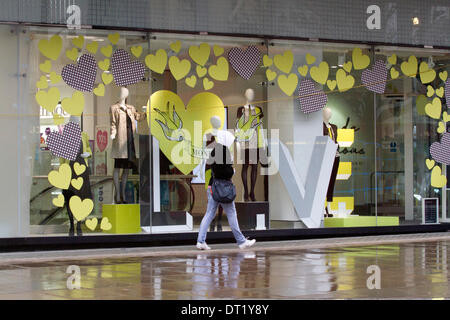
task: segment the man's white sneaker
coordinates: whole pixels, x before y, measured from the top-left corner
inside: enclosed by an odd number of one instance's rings
[[[251,247],[255,244],[256,240],[254,238],[253,240],[249,240],[247,239],[244,243],[240,244],[239,247],[241,249],[245,249]]]
[[[211,248],[205,243],[207,242],[203,243],[200,243],[198,241],[196,245],[197,249],[202,250],[211,250]]]

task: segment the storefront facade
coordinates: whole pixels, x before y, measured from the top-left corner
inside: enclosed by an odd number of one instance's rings
[[[124,6],[112,1],[110,12],[100,0],[96,6],[89,2],[71,3],[42,1],[40,18],[30,13],[29,24],[0,24],[3,103],[0,130],[4,156],[2,163],[0,238],[71,237],[68,209],[84,235],[147,235],[197,232],[206,207],[205,171],[204,166],[208,134],[217,134],[211,117],[220,119],[219,130],[230,130],[238,139],[232,146],[235,163],[236,206],[242,230],[278,230],[416,225],[450,222],[448,169],[450,154],[450,118],[446,100],[450,95],[450,40],[428,35],[425,28],[411,20],[421,12],[400,13],[401,7],[381,5],[382,29],[371,31],[366,25],[368,5],[345,4],[345,9],[360,10],[363,31],[352,36],[349,27],[316,31],[305,28],[299,33],[284,24],[283,17],[289,20],[290,1],[281,2],[279,9],[263,2],[264,12],[272,8],[272,20],[263,20],[257,4],[234,5],[223,9],[230,13],[228,24],[241,20],[244,11],[248,14],[248,23],[225,27],[226,21],[218,20],[218,26],[212,27],[213,14],[198,4],[183,5],[186,26],[174,18],[182,13],[175,3],[135,1],[126,19],[111,20]],[[61,24],[71,16],[65,12],[69,5],[77,5],[81,12],[81,26],[74,29]],[[436,32],[449,26],[438,18],[450,13],[450,7],[436,6],[424,10],[433,13]],[[221,225],[223,231],[229,231],[225,215],[215,226]],[[25,11],[33,9],[26,1],[19,1]],[[117,158],[128,159],[123,172]],[[128,116],[120,107],[121,101],[128,105]],[[302,12],[319,9],[309,3]],[[203,14],[210,17],[203,25],[198,20]],[[144,20],[146,13],[153,18],[149,26]],[[155,12],[168,15],[163,22]]]

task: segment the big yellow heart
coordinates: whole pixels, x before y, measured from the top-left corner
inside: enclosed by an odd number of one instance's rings
[[[441,116],[442,106],[441,100],[437,97],[435,97],[432,102],[433,103],[428,103],[425,107],[425,113],[430,117],[434,119],[440,119]]]
[[[397,60],[397,56],[396,54],[392,54],[387,60],[389,64],[394,65],[396,64]]]
[[[74,165],[74,173],[75,171],[76,175],[80,175],[85,172],[86,168],[86,165],[82,164],[80,164],[77,162],[75,162]]]
[[[350,73],[351,70],[353,65],[351,61],[349,61],[343,64],[343,69],[348,73]]]
[[[390,74],[392,79],[397,79],[399,77],[399,73],[393,66],[390,70]]]
[[[52,66],[52,64],[50,60],[46,60],[45,62],[39,65],[40,70],[45,73],[50,73]]]
[[[206,67],[204,67],[197,65],[196,67],[196,71],[199,78],[201,78],[206,75],[207,71],[208,71]]]
[[[93,89],[93,93],[97,96],[99,96],[103,97],[105,93],[105,87],[103,83],[100,83],[97,87]]]
[[[427,97],[431,97],[433,96],[435,92],[434,88],[430,85],[428,85],[427,88]]]
[[[204,78],[203,80],[203,84],[204,90],[207,90],[205,91],[212,89],[214,86],[214,82],[209,80],[208,78]]]
[[[170,44],[170,49],[176,53],[178,53],[180,51],[181,47],[181,41],[179,40],[175,42]]]
[[[57,72],[51,72],[50,75],[50,81],[52,84],[56,84],[60,82],[62,79],[63,78],[59,75],[55,73]]]
[[[446,176],[442,175],[442,171],[440,167],[441,166],[435,166],[432,171],[431,178],[431,186],[435,187],[436,188],[442,188],[447,185],[447,180]]]
[[[443,121],[445,122],[449,122],[450,120],[450,113],[449,115],[446,111],[444,112],[443,113]]]
[[[306,61],[308,65],[311,64],[313,64],[316,60],[316,58],[309,53],[307,53],[306,56]]]
[[[417,73],[417,69],[418,65],[417,58],[414,56],[410,56],[408,60],[401,63],[401,71],[402,71],[404,75],[414,78],[415,77]]]
[[[189,87],[194,88],[196,84],[197,80],[196,76],[194,75],[190,76],[192,77],[187,77],[185,80],[185,82]]]
[[[421,62],[420,66],[419,67],[420,78],[422,83],[424,84],[432,82],[435,79],[436,75],[436,71],[432,69],[429,69],[428,64],[425,62]]]
[[[106,57],[110,57],[112,53],[112,47],[111,45],[107,45],[109,46],[102,47],[100,50],[102,54]]]
[[[431,170],[435,165],[435,160],[426,159],[426,165],[429,170]]]
[[[418,115],[424,116],[425,115],[426,115],[425,111],[425,107],[426,105],[429,101],[425,95],[419,95],[416,100],[416,107]]]
[[[278,76],[277,81],[280,88],[286,95],[291,96],[295,90],[297,86],[298,82],[298,78],[296,74],[289,74],[289,76],[282,75]]]
[[[62,39],[59,35],[55,35],[50,38],[50,40],[43,39],[39,41],[38,46],[39,49],[42,54],[46,57],[52,60],[57,60],[61,51],[62,47]]]
[[[224,57],[219,57],[217,60],[217,65],[211,65],[208,70],[209,75],[214,79],[220,81],[225,81],[228,79],[229,69],[229,65],[227,59]]]
[[[446,130],[445,122],[441,121],[440,120],[438,127],[437,132],[440,134],[444,133]]]
[[[103,72],[101,76],[102,79],[105,85],[107,85],[113,81],[113,75],[109,73]]]
[[[45,76],[41,76],[39,81],[36,82],[36,87],[40,89],[44,89],[48,88],[48,84],[47,77]]]
[[[110,59],[107,58],[103,60],[98,62],[98,65],[101,70],[106,71],[109,69],[110,65]]]
[[[60,193],[57,197],[52,199],[52,202],[54,206],[59,207],[63,207],[65,202],[65,199],[63,195],[61,194]]]
[[[437,89],[436,88],[435,92],[437,96],[442,98],[444,94],[444,87],[441,87]]]
[[[263,66],[265,67],[269,67],[273,64],[273,60],[266,55],[264,55],[263,58]]]
[[[217,57],[222,55],[224,52],[224,48],[221,47],[217,45],[214,45],[213,48],[214,55]]]
[[[290,73],[293,63],[293,55],[292,51],[288,50],[281,55],[282,54],[275,55],[274,59],[274,63],[277,68],[281,71],[285,73]]]
[[[91,53],[95,55],[98,49],[98,42],[96,41],[94,41],[86,45],[86,49]]]
[[[120,37],[119,33],[115,33],[113,34],[109,34],[108,37],[109,41],[113,44],[117,44],[118,41]]]
[[[139,58],[141,55],[143,50],[142,46],[132,46],[131,49],[132,54],[136,57]]]
[[[88,229],[92,231],[94,231],[97,226],[98,222],[98,219],[97,218],[93,218],[91,219],[87,219],[85,220],[85,224]]]
[[[69,201],[69,206],[72,212],[74,217],[77,221],[81,221],[87,217],[92,212],[94,205],[93,201],[91,199],[87,199],[81,200],[81,198],[77,196],[72,196]]]
[[[307,66],[309,65],[304,65],[300,67],[297,68],[299,69],[297,69],[300,75],[304,77],[307,75],[309,67]]]
[[[439,76],[442,81],[446,81],[448,76],[448,72],[446,71],[442,71],[444,72],[440,72],[439,75]]]
[[[151,54],[148,54],[145,58],[145,62],[148,68],[153,71],[157,73],[161,74],[164,72],[167,62],[167,54],[165,50],[164,49],[160,49],[156,51],[155,55]]]
[[[101,222],[100,227],[103,231],[107,231],[111,229],[112,227],[111,223],[107,220],[110,220],[106,217],[102,218]]]
[[[55,186],[57,188],[64,189],[68,189],[71,183],[72,171],[68,163],[63,163],[56,172],[56,170],[51,171],[48,175],[48,181],[49,181],[51,185]]]
[[[167,90],[161,90],[152,94],[149,100],[147,108],[147,118],[150,123],[151,134],[158,139],[161,150],[168,159],[184,174],[189,174],[200,162],[199,154],[190,151],[202,149],[202,138],[206,131],[212,129],[210,118],[217,115],[221,120],[223,124],[225,120],[225,110],[222,100],[215,94],[208,92],[202,92],[194,96],[186,106],[177,94]],[[168,140],[167,135],[177,138],[183,136],[182,142],[177,139]],[[182,126],[182,130],[178,130],[180,122]],[[162,124],[167,125],[167,129],[163,128]],[[177,116],[173,115],[175,110]]]
[[[311,78],[315,81],[323,85],[325,84],[328,78],[329,72],[329,66],[327,62],[324,61],[319,64],[319,67],[315,66],[312,67],[310,71]]]
[[[75,189],[80,190],[82,186],[84,181],[82,177],[78,177],[77,179],[73,179],[71,180],[71,184]]]
[[[327,80],[327,84],[328,88],[332,91],[335,89],[337,82],[336,84],[336,80]]]
[[[85,102],[84,95],[83,93],[79,91],[75,91],[72,96],[71,98],[65,98],[61,101],[61,105],[64,111],[71,115],[76,116],[81,116],[85,106]]]
[[[190,46],[189,51],[189,55],[192,59],[195,62],[199,65],[204,66],[207,61],[208,61],[210,54],[210,49],[211,51],[209,44],[205,43],[202,43],[198,46]]]
[[[76,38],[72,39],[72,43],[76,46],[81,49],[82,47],[83,49],[84,41],[84,37],[85,36],[81,35]]]
[[[191,64],[189,60],[185,59],[181,60],[181,61],[175,56],[171,56],[169,59],[169,68],[173,76],[176,80],[179,80],[183,78],[189,73],[191,68]]]
[[[370,58],[368,55],[364,55],[361,48],[355,48],[352,53],[352,58],[353,66],[355,70],[360,70],[364,69],[368,67],[370,63]]]
[[[60,92],[58,88],[54,87],[53,87],[46,91],[40,90],[36,93],[35,98],[38,104],[48,111],[52,113],[60,100]]]
[[[77,60],[78,56],[78,50],[77,48],[73,48],[71,49],[66,51],[66,55],[70,60],[75,61]]]
[[[269,69],[267,69],[266,72],[266,76],[269,81],[271,81],[275,79],[277,75],[277,73]]]
[[[336,79],[338,88],[340,92],[343,92],[348,90],[352,88],[354,84],[355,80],[353,76],[349,75],[347,75],[343,69],[339,69],[336,74]]]

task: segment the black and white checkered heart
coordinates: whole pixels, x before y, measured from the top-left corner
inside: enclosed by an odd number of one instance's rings
[[[373,69],[368,69],[364,70],[361,76],[361,80],[364,85],[367,89],[371,91],[382,95],[385,91],[387,76],[387,70],[384,62],[380,60],[377,60],[372,68]]]
[[[63,133],[53,132],[49,135],[47,139],[47,143],[48,147],[53,155],[59,157],[73,161],[75,161],[80,148],[81,142],[81,129],[79,125],[70,121],[69,123],[64,126]]]
[[[450,108],[450,78],[448,78],[445,83],[445,96],[447,107]]]
[[[307,114],[318,111],[322,109],[327,103],[327,95],[322,91],[316,89],[313,81],[309,79],[305,79],[301,81],[298,91],[300,105],[301,111]]]
[[[62,70],[61,75],[65,83],[75,89],[75,90],[91,92],[93,90],[96,78],[97,66],[95,58],[89,54],[83,54],[79,59],[77,65],[73,64],[66,65]]]
[[[259,66],[261,59],[261,53],[257,47],[253,46],[249,46],[246,50],[242,50],[241,48],[235,47],[230,50],[228,54],[228,59],[232,67],[238,75],[247,80],[249,80]]]
[[[450,132],[445,132],[441,138],[441,142],[435,142],[431,145],[430,149],[430,153],[433,159],[437,162],[446,165],[450,165]]]
[[[111,69],[116,86],[124,86],[132,84],[137,83],[143,80],[145,72],[145,66],[141,63],[137,61],[130,61],[130,57],[129,53],[121,49],[117,49],[112,56]]]

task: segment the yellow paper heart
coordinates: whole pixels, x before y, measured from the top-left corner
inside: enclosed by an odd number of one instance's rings
[[[440,134],[444,133],[446,130],[445,122],[441,121],[440,120],[438,127],[437,132]]]
[[[80,190],[82,186],[84,181],[82,177],[78,177],[77,179],[73,179],[71,180],[71,184],[75,189]]]
[[[265,67],[269,67],[273,64],[273,60],[266,55],[264,55],[263,58],[263,66]]]
[[[46,57],[52,60],[57,60],[61,51],[62,47],[62,39],[59,35],[55,35],[50,38],[50,40],[43,39],[39,41],[38,46],[39,49],[42,54]]]
[[[339,69],[336,74],[336,79],[338,88],[340,92],[344,92],[352,88],[354,84],[355,80],[353,76],[349,75],[347,75],[343,69]]]
[[[275,55],[274,59],[274,63],[277,68],[281,71],[285,73],[290,73],[293,63],[293,55],[292,51],[288,50],[281,55],[282,54]],[[286,78],[285,76],[284,79]]]
[[[418,65],[417,58],[414,56],[410,56],[408,60],[401,63],[401,71],[402,71],[404,75],[414,78],[415,77],[417,73],[417,69]]]
[[[120,34],[119,33],[115,33],[113,34],[109,34],[108,37],[109,41],[113,44],[117,44],[118,41],[120,37]]]
[[[213,88],[214,86],[214,82],[210,81],[208,78],[204,78],[203,80],[203,84],[204,90],[209,90]]]
[[[51,72],[50,75],[50,81],[52,84],[56,84],[60,82],[62,79],[63,78],[59,75],[55,73],[57,72]]]
[[[425,107],[425,113],[430,117],[434,119],[440,119],[441,116],[442,106],[441,100],[437,97],[435,97],[432,102],[433,103],[428,103]]]
[[[111,229],[112,227],[111,223],[109,222],[107,217],[103,217],[105,218],[102,218],[101,222],[100,227],[103,231],[107,231]]]
[[[387,60],[389,64],[394,65],[396,64],[397,60],[397,56],[396,54],[392,54]]]
[[[352,53],[352,58],[353,66],[355,70],[360,70],[364,69],[368,67],[370,63],[370,58],[368,55],[364,55],[361,48],[355,48]]]
[[[313,64],[316,60],[316,58],[309,53],[307,53],[306,56],[306,61],[308,65]]]
[[[54,206],[59,207],[63,207],[65,202],[65,199],[63,195],[61,194],[60,193],[57,197],[52,199],[52,202]]]
[[[110,59],[107,58],[103,60],[98,62],[98,65],[101,70],[106,71],[109,69],[110,65]]]
[[[95,230],[98,224],[98,220],[97,218],[94,218],[90,219],[86,219],[85,222],[86,227],[90,230],[93,231]]]
[[[441,87],[437,89],[436,88],[435,92],[437,96],[442,98],[444,94],[444,87]]]
[[[427,88],[427,97],[431,97],[433,96],[435,92],[434,88],[430,85],[428,85]]]
[[[295,90],[297,86],[298,82],[298,78],[296,74],[289,74],[289,76],[282,75],[278,76],[277,81],[280,88],[287,96],[291,96]]]
[[[224,52],[224,48],[221,47],[217,45],[214,45],[213,48],[214,54],[216,57],[221,56]]]
[[[191,67],[191,64],[189,60],[185,59],[181,60],[181,61],[175,56],[171,56],[169,59],[169,68],[173,76],[176,80],[180,80],[186,76],[190,71]]]
[[[60,169],[51,171],[48,175],[48,180],[50,184],[60,189],[68,189],[71,183],[72,171],[68,163],[64,163],[58,168]]]
[[[425,111],[425,107],[426,105],[429,101],[426,97],[425,95],[419,95],[416,100],[416,105],[417,113],[422,116],[426,115]]]
[[[224,57],[219,57],[217,60],[217,65],[211,65],[208,70],[209,75],[215,80],[222,81],[227,81],[229,72],[229,65],[227,59]]]
[[[45,73],[50,73],[52,66],[52,64],[50,60],[46,60],[45,62],[39,65],[40,70]]]
[[[82,47],[83,49],[84,41],[84,37],[85,36],[81,35],[76,38],[72,39],[72,43],[76,46],[81,49]]]
[[[349,61],[343,64],[343,69],[348,73],[350,73],[351,70],[353,65],[351,61]]]
[[[91,53],[95,55],[98,49],[98,42],[96,41],[94,41],[86,45],[86,49]]]
[[[77,48],[73,48],[71,49],[66,51],[66,55],[70,60],[75,61],[77,60],[78,56],[78,50]]]
[[[167,54],[165,50],[164,49],[160,49],[156,51],[155,55],[151,54],[150,54],[145,57],[145,62],[148,68],[153,71],[158,73],[161,74],[164,72],[167,62]]]
[[[46,91],[40,90],[36,93],[35,98],[38,104],[48,111],[52,113],[60,100],[60,92],[58,88],[53,87]]]
[[[85,172],[86,168],[86,165],[82,164],[80,164],[77,162],[75,162],[74,165],[74,173],[75,171],[76,175],[80,175]]]
[[[194,88],[196,84],[197,80],[196,76],[194,75],[190,76],[192,77],[187,77],[185,80],[186,85],[187,85],[192,88]]]
[[[143,50],[142,46],[132,46],[131,49],[132,54],[136,57],[139,58],[141,55]]]
[[[206,67],[204,67],[197,65],[196,67],[196,71],[199,78],[201,78],[206,75],[207,71],[208,71]]]
[[[92,200],[88,198],[83,200],[81,200],[81,198],[77,196],[72,196],[69,201],[69,206],[72,212],[74,217],[77,221],[81,221],[87,217],[92,212],[94,205],[94,204]]]
[[[397,79],[399,77],[399,73],[393,66],[390,70],[390,74],[392,79]]]
[[[432,171],[431,178],[431,186],[435,187],[436,188],[442,188],[447,185],[447,180],[446,176],[442,175],[442,171],[440,167],[439,166],[435,166]]]
[[[315,66],[312,67],[310,71],[311,78],[315,81],[323,85],[325,84],[328,78],[329,72],[329,66],[327,62],[324,61],[319,64],[319,67]]]
[[[170,44],[170,49],[176,53],[180,52],[181,46],[182,45],[180,40],[178,40],[175,42]]]
[[[431,170],[435,165],[435,160],[426,159],[426,165],[429,170]]]
[[[299,69],[297,69],[300,75],[304,77],[307,75],[309,67],[307,66],[309,65],[304,65],[300,67],[297,68]]]
[[[56,113],[53,113],[53,120],[54,124],[58,126],[58,125],[62,125],[65,121],[65,118],[62,116]]]
[[[450,113],[449,115],[446,111],[444,112],[443,113],[443,120],[445,123],[450,121]]]
[[[64,98],[61,102],[61,106],[64,111],[71,115],[76,116],[81,116],[85,106],[85,100],[84,95],[81,91],[76,91],[72,94],[72,98]]]
[[[446,71],[442,71],[444,72],[440,72],[439,75],[439,76],[442,81],[446,81],[448,77],[448,72]]]
[[[205,43],[202,43],[198,46],[190,46],[189,51],[189,55],[192,59],[195,62],[199,65],[204,66],[207,61],[208,61],[210,54],[210,49],[211,51],[209,44]]]
[[[45,76],[41,76],[39,81],[36,82],[36,87],[40,89],[44,89],[48,88],[48,84],[47,77]]]
[[[94,88],[93,92],[96,96],[100,96],[103,97],[105,93],[105,87],[103,83],[101,83],[95,88]]]
[[[102,54],[106,57],[110,57],[112,53],[112,47],[111,45],[107,45],[109,46],[102,47],[100,50]]]
[[[101,77],[105,85],[107,85],[113,81],[113,77],[112,74],[104,72],[105,73],[102,73]]]
[[[327,80],[327,84],[328,88],[332,91],[335,89],[336,85],[336,80]]]
[[[267,69],[266,72],[266,76],[269,81],[271,81],[275,79],[277,75],[277,73],[269,69]]]
[[[419,67],[420,78],[422,83],[424,84],[432,82],[435,79],[436,75],[436,71],[432,69],[429,69],[428,64],[427,62],[421,62],[420,66]]]

